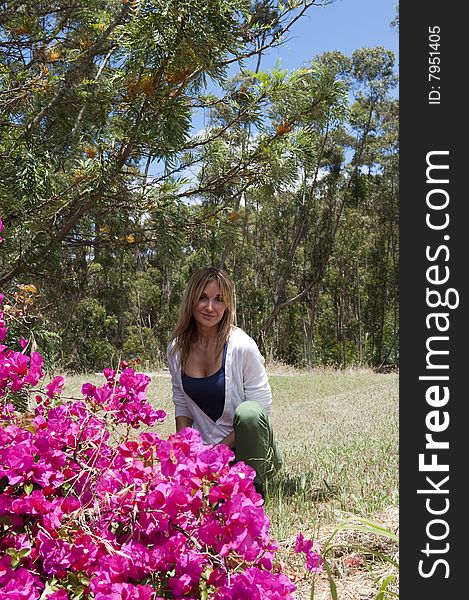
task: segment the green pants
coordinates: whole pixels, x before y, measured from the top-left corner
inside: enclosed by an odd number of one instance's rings
[[[260,404],[254,401],[245,401],[237,407],[233,421],[235,434],[235,450],[236,462],[241,461],[252,467],[256,472],[254,483],[259,488],[264,488],[266,482],[278,472],[283,462],[280,450],[274,438],[273,431],[266,413]]]

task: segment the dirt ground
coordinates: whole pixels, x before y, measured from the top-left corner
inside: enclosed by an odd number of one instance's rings
[[[362,550],[366,549],[381,553],[391,558],[398,563],[399,559],[399,551],[397,543],[377,535],[353,531],[341,531],[335,536],[336,546],[330,559],[332,567],[332,573],[339,600],[375,600],[383,583],[390,578],[387,590],[397,595],[399,591],[399,576],[398,569],[390,563]],[[282,570],[290,577],[297,587],[293,595],[296,600],[311,600],[312,576],[305,572],[299,574],[298,567],[286,561],[282,566]],[[376,522],[395,534],[399,535],[399,516],[397,507],[390,507],[381,514],[374,516],[371,520]],[[322,571],[315,576],[314,600],[333,600],[326,571]],[[331,528],[321,530],[314,540],[320,545],[333,533]],[[294,547],[294,539],[290,545]]]

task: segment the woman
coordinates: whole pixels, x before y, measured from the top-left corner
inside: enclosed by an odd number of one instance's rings
[[[266,481],[274,475],[281,466],[282,460],[268,417],[271,409],[272,395],[265,368],[265,362],[254,340],[241,329],[234,326],[235,303],[234,284],[224,270],[212,267],[199,270],[192,275],[187,285],[180,309],[179,317],[168,346],[168,364],[172,379],[173,399],[175,407],[176,431],[192,426],[200,432],[203,442],[207,444],[225,444],[235,451],[236,461],[243,461],[256,470],[255,485],[257,490],[264,494]]]

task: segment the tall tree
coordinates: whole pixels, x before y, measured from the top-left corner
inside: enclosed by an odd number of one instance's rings
[[[10,241],[0,265],[0,285],[4,285],[23,273],[40,275],[46,271],[52,256],[63,249],[63,244],[71,238],[83,217],[112,210],[128,210],[128,191],[145,183],[147,174],[143,165],[160,161],[171,167],[188,142],[193,104],[205,104],[202,92],[208,80],[223,82],[229,65],[262,51],[267,46],[279,43],[281,36],[314,1],[288,3],[288,7],[270,11],[264,20],[252,18],[248,0],[198,0],[189,3],[176,0],[103,1],[59,0],[52,2],[26,0],[1,2],[0,43],[3,59],[0,75],[3,91],[0,101],[1,128],[0,157],[2,162],[1,211],[10,234]],[[260,29],[265,33],[263,46],[256,42]],[[167,197],[163,185],[160,196]],[[147,206],[148,198],[144,198],[142,207]]]

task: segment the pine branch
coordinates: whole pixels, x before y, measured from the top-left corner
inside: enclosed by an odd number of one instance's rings
[[[91,47],[87,49],[79,63],[72,65],[58,89],[50,101],[34,118],[26,127],[25,131],[25,135],[38,126],[41,120],[60,102],[73,86],[87,71],[92,64],[95,57],[106,52],[109,38],[118,25],[123,24],[128,17],[130,10],[129,4],[125,4],[119,14],[99,37]]]

